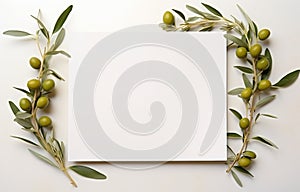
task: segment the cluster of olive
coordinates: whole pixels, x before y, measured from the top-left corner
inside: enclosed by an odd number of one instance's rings
[[[27,86],[30,92],[34,93],[36,92],[38,97],[34,104],[27,98],[22,98],[19,103],[21,109],[27,112],[32,112],[30,111],[37,109],[35,108],[44,109],[48,106],[49,102],[49,98],[46,95],[41,93],[49,93],[55,87],[55,83],[54,80],[50,79],[41,80],[37,79],[32,79],[27,82]],[[52,122],[51,118],[47,116],[41,116],[38,120],[38,124],[42,127],[47,127],[51,126]],[[35,57],[31,57],[29,61],[31,67],[38,70],[41,68],[41,60]]]

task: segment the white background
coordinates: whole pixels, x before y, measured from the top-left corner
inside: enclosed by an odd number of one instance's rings
[[[44,164],[28,153],[25,144],[13,140],[10,135],[25,135],[12,120],[13,116],[9,110],[7,100],[17,101],[22,95],[11,88],[14,86],[25,87],[27,80],[36,74],[28,67],[27,60],[33,55],[37,55],[34,44],[27,41],[19,41],[0,35],[0,55],[1,67],[0,76],[1,80],[0,111],[1,132],[0,136],[1,148],[0,162],[1,166],[1,191],[20,191],[24,192],[43,191],[102,191],[106,192],[125,191],[142,191],[146,192],[159,191],[169,192],[224,191],[300,191],[300,185],[298,177],[300,156],[298,150],[300,143],[299,111],[300,105],[299,93],[300,81],[296,82],[293,86],[283,90],[275,91],[278,95],[273,103],[265,107],[265,111],[276,115],[280,118],[276,120],[265,119],[260,121],[255,132],[271,139],[280,147],[278,151],[254,142],[250,147],[257,152],[258,156],[252,168],[255,179],[250,179],[242,177],[245,187],[241,189],[234,182],[231,177],[225,174],[225,166],[221,163],[169,163],[154,169],[136,171],[121,169],[105,163],[91,165],[108,175],[108,179],[104,181],[94,181],[73,175],[79,185],[79,189],[74,189],[60,172]],[[21,1],[12,0],[0,2],[0,33],[8,29],[18,29],[35,30],[36,24],[29,15],[36,14],[39,8],[43,11],[43,17],[47,24],[53,25],[57,17],[69,4],[73,4],[74,8],[67,26],[67,31],[112,31],[133,25],[151,23],[159,23],[165,10],[172,8],[183,10],[186,3],[200,7],[200,1],[153,0],[149,1],[136,0],[110,1],[93,1],[89,0],[81,1],[45,1],[33,0]],[[240,4],[256,22],[259,27],[269,27],[272,31],[272,40],[268,43],[274,59],[274,69],[270,79],[274,82],[280,79],[286,73],[300,67],[299,39],[300,30],[298,13],[300,5],[296,0],[275,1],[247,0],[239,1],[235,0],[217,1],[210,0],[206,2],[220,9],[225,16],[232,15],[241,16],[235,5]],[[67,91],[68,76],[66,59],[60,58],[54,67],[65,77],[67,81],[58,85],[56,96],[52,103],[51,113],[57,128],[57,137],[65,141],[67,137]],[[228,87],[231,88],[242,85],[240,74],[231,67],[238,62],[230,50],[228,69]],[[239,99],[229,97],[229,106],[242,109]],[[234,117],[229,113],[228,120],[229,129],[237,129],[237,123]]]

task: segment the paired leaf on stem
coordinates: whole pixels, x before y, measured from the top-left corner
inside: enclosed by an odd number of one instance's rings
[[[103,174],[89,167],[84,166],[80,165],[73,165],[75,166],[70,166],[69,168],[78,174],[85,177],[95,179],[106,179],[106,176]]]

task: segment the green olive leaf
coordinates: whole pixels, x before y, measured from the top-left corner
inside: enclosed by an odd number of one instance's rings
[[[243,185],[241,181],[237,175],[232,169],[231,172],[231,173],[233,177],[237,184],[241,187],[243,187]]]
[[[235,169],[240,172],[250,176],[253,177],[254,177],[249,171],[240,166],[234,166]]]
[[[268,48],[267,47],[264,54],[265,58],[267,58],[269,62],[269,67],[265,70],[263,72],[261,78],[264,79],[268,79],[271,73],[272,67],[272,57],[270,52]]]
[[[243,88],[236,88],[231,90],[227,93],[230,95],[238,95],[245,89]]]
[[[256,116],[254,121],[256,122],[259,118],[261,114],[259,112]]]
[[[30,118],[32,115],[30,113],[24,112],[17,112],[16,115],[17,118],[25,120],[26,119]]]
[[[65,30],[63,27],[58,34],[58,35],[53,46],[51,50],[55,51],[62,43],[64,39],[65,35]]]
[[[256,109],[265,105],[269,103],[275,99],[276,97],[276,95],[270,95],[272,96],[268,96],[258,101],[255,107],[255,109]]]
[[[29,152],[39,159],[47,163],[52,166],[59,168],[56,164],[46,157],[30,149],[27,150],[31,151]]]
[[[252,74],[253,74],[253,70],[250,68],[242,66],[233,66],[236,68],[245,73]]]
[[[9,101],[9,105],[11,109],[15,116],[18,112],[20,112],[19,108],[11,101]]]
[[[186,20],[185,15],[181,12],[175,9],[172,9],[175,13],[179,15],[185,22]]]
[[[200,19],[200,17],[194,16],[195,17],[190,17],[185,21],[188,22],[193,22],[199,19]]]
[[[235,154],[231,147],[227,145],[227,148],[230,153],[234,156],[235,156]]]
[[[201,4],[212,13],[218,16],[222,17],[222,15],[218,10],[207,4],[203,3]]]
[[[89,167],[84,166],[80,165],[73,165],[75,166],[70,166],[69,168],[78,174],[84,177],[95,179],[106,179],[106,176],[103,174]]]
[[[253,22],[245,11],[238,5],[237,6],[245,18],[249,25],[249,29],[251,30],[253,34],[257,34],[256,33],[255,27]]]
[[[53,34],[59,31],[65,22],[68,16],[72,10],[73,6],[74,5],[70,5],[67,9],[63,11],[63,12],[59,17],[57,20],[52,33]]]
[[[10,30],[3,32],[4,35],[8,35],[18,37],[20,37],[33,36],[33,35],[27,32],[18,30]]]
[[[229,110],[240,120],[242,119],[242,115],[237,111],[234,109],[230,108]]]
[[[228,138],[235,139],[239,139],[243,137],[237,133],[232,132],[228,132],[227,135]]]
[[[44,36],[48,39],[50,39],[49,31],[47,29],[43,23],[40,19],[32,15],[30,16],[33,17],[38,23],[38,25],[40,29]]]
[[[242,76],[245,87],[250,88],[254,87],[252,85],[252,84],[246,75],[246,74],[243,73]]]
[[[33,127],[29,119],[25,119],[15,118],[14,121],[18,123],[20,125],[26,129],[29,129]]]
[[[60,54],[65,55],[65,56],[70,58],[71,56],[66,52],[62,50],[58,50],[60,51],[49,51],[45,54],[48,56]]]
[[[271,141],[267,139],[260,136],[255,136],[257,137],[254,137],[251,139],[259,141],[265,144],[273,147],[277,149],[279,148]]]
[[[263,116],[275,119],[277,119],[277,117],[273,115],[269,114],[260,114]]]
[[[48,75],[52,75],[58,79],[62,81],[64,81],[64,78],[56,72],[55,71],[51,69],[48,69],[44,71],[47,72]]]
[[[272,86],[277,87],[285,87],[289,86],[295,82],[298,78],[300,71],[300,70],[296,70],[292,72],[290,72],[290,73],[286,75],[282,78],[276,83]]]
[[[18,139],[22,141],[35,146],[40,147],[39,145],[34,142],[22,137],[16,136],[10,136],[13,138]]]
[[[236,44],[237,45],[243,47],[248,48],[248,47],[247,43],[240,39],[230,34],[224,34],[224,37],[229,40]]]

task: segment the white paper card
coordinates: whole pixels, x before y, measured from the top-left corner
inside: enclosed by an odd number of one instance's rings
[[[222,33],[215,32],[189,33],[166,32],[159,30],[153,30],[153,25],[132,27],[112,33],[71,33],[70,37],[72,58],[70,63],[69,92],[69,112],[68,151],[69,161],[222,161],[226,160],[226,41]]]

